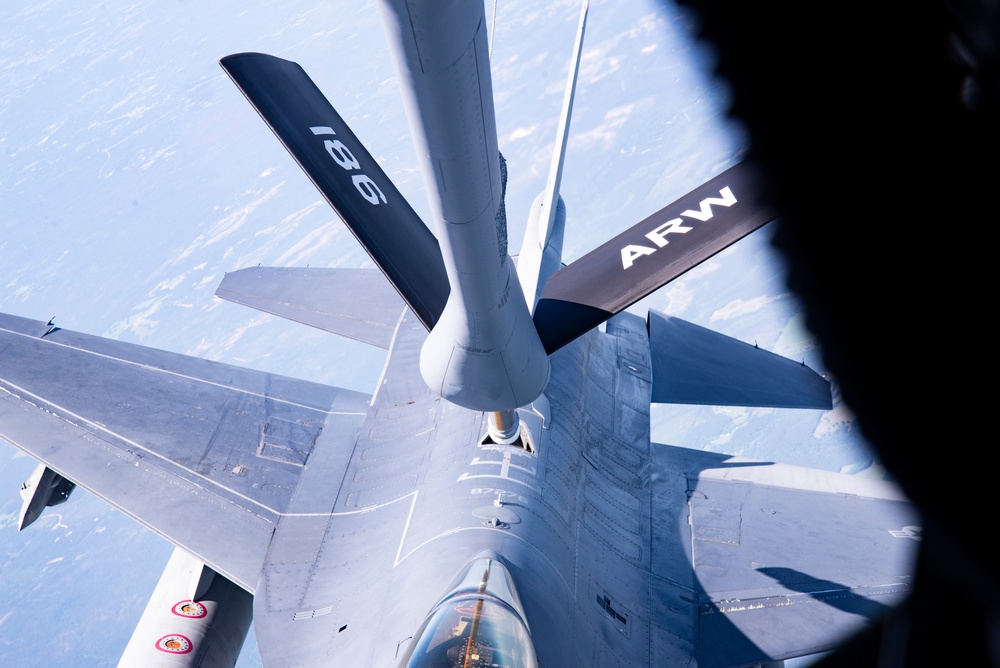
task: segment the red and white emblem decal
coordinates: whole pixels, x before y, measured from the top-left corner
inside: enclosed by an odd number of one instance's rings
[[[188,600],[179,602],[173,606],[172,610],[173,614],[183,617],[190,618],[202,618],[207,615],[207,611],[204,605]]]
[[[161,651],[173,654],[185,654],[191,652],[192,648],[192,642],[186,637],[179,634],[170,634],[159,639],[156,643],[156,648]]]

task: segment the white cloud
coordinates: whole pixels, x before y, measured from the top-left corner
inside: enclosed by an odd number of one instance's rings
[[[750,300],[734,300],[712,313],[709,319],[710,322],[725,321],[761,310],[778,298],[771,296],[761,296]]]
[[[512,142],[532,135],[538,127],[537,124],[526,127],[518,128],[507,135],[507,140]]]

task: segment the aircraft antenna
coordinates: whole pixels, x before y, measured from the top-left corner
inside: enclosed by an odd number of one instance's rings
[[[494,0],[493,7],[493,12],[491,28],[491,32],[489,44],[489,59],[492,60],[492,54],[495,35],[496,20],[498,0]]]
[[[544,223],[541,239],[544,247],[552,233],[552,225],[554,220],[569,133],[570,121],[582,52],[582,47],[589,4],[589,0],[583,0],[574,48],[574,53],[564,97],[556,141],[556,149],[553,153],[543,204],[544,210],[547,214],[547,219]]]
[[[518,274],[529,309],[533,313],[542,289],[549,277],[560,269],[564,227],[566,213],[559,191],[568,140],[573,103],[582,54],[583,41],[589,4],[589,0],[583,0],[556,137],[555,145],[545,188],[533,203],[519,257]]]

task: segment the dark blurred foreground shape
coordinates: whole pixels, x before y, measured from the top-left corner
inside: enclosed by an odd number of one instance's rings
[[[997,254],[993,249],[1000,181],[998,56],[1000,3],[994,0],[915,3],[730,3],[717,0],[679,0],[697,17],[700,37],[718,51],[717,72],[732,86],[732,115],[746,125],[752,141],[748,158],[763,169],[769,201],[780,211],[775,244],[787,263],[789,285],[805,303],[809,328],[820,340],[826,367],[835,375],[864,435],[925,516],[916,580],[910,601],[824,659],[821,666],[1000,666],[1000,561],[995,494],[1000,488],[994,415],[998,411],[993,339]]]

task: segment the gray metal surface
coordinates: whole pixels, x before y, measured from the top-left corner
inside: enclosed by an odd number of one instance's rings
[[[303,472],[311,460],[315,438],[326,431],[338,446],[349,448],[367,405],[367,395],[58,329],[38,337],[50,328],[41,322],[0,314],[0,435],[54,470],[191,552],[218,572],[252,591],[278,515],[291,503]]]
[[[442,314],[421,348],[420,371],[425,382],[442,398],[468,408],[484,411],[512,410],[535,400],[542,392],[549,377],[548,358],[531,318],[514,265],[509,256],[505,203],[506,167],[498,145],[484,6],[476,2],[431,2],[404,0],[382,0],[379,4],[422,174],[433,220],[433,229],[441,245],[450,291]]]
[[[648,319],[653,377],[652,402],[663,403],[827,409],[833,408],[830,383],[805,365],[675,317],[671,317],[649,310]]]
[[[224,299],[359,341],[387,349],[404,306],[403,302],[381,271],[374,269],[351,269],[251,267],[226,274],[215,294]]]
[[[698,650],[699,666],[723,666],[788,658],[831,649],[848,633],[859,631],[876,621],[909,592],[913,577],[914,535],[904,529],[920,523],[915,511],[894,485],[877,480],[683,449],[656,444],[655,488],[673,496],[662,512],[676,512],[681,488],[686,501],[684,549],[662,553],[673,557],[656,568],[666,578],[679,571],[693,573],[692,593],[697,596]]]
[[[118,668],[178,668],[216,666],[231,666],[235,664],[251,625],[253,597],[246,591],[227,579],[219,576],[179,548],[175,548],[118,664]],[[195,592],[191,582],[200,583],[199,591]]]

